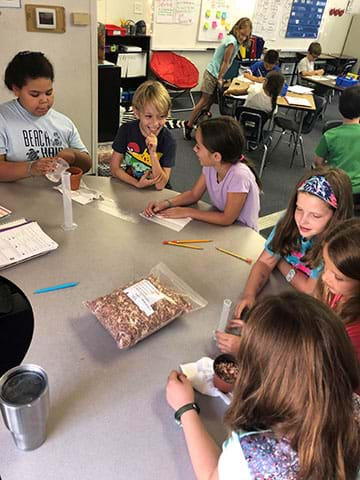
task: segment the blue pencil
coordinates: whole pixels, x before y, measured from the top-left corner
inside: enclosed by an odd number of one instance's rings
[[[70,283],[66,283],[52,286],[40,289],[35,290],[34,293],[35,294],[39,294],[54,291],[67,288],[73,287],[79,284],[79,282],[68,282]]]

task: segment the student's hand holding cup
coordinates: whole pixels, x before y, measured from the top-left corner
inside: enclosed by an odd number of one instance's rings
[[[45,175],[55,169],[56,162],[56,158],[46,157],[41,159],[40,159],[33,162],[32,163],[30,167],[30,172],[31,176],[38,176]]]
[[[249,309],[254,305],[255,301],[255,296],[249,295],[244,295],[240,301],[237,305],[235,309],[235,315],[236,319],[241,319],[242,316],[245,310],[245,309]]]

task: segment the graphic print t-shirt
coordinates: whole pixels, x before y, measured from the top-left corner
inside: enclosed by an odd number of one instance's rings
[[[123,155],[123,162],[121,166],[126,173],[139,180],[145,172],[152,169],[152,162],[145,142],[145,138],[141,133],[138,120],[130,122],[126,123],[121,126],[118,131],[112,146],[113,150]],[[175,162],[175,158],[176,146],[175,141],[172,137],[170,131],[164,127],[160,132],[158,136],[157,154],[160,164],[163,168],[171,168]]]
[[[18,100],[13,100],[0,105],[0,155],[6,155],[6,159],[10,161],[32,161],[47,157],[56,157],[59,152],[66,148],[72,148],[87,152],[86,148],[82,142],[79,133],[72,121],[64,115],[52,109],[47,112],[47,114],[39,117],[32,115],[25,109],[21,105]]]

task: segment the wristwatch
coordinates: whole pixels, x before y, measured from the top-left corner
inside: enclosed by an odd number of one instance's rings
[[[291,282],[295,276],[296,274],[296,270],[292,268],[291,268],[287,274],[285,278],[288,283],[292,283]]]
[[[199,414],[200,413],[200,409],[197,403],[193,402],[193,403],[186,404],[177,410],[174,415],[175,419],[175,422],[180,426],[182,426],[181,420],[181,416],[186,412],[193,409]]]

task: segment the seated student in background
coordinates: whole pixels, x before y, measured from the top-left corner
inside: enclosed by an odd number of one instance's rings
[[[202,167],[202,173],[192,189],[164,201],[150,202],[144,212],[148,217],[159,213],[166,218],[179,218],[190,217],[197,220],[220,225],[230,225],[237,221],[258,231],[258,218],[260,206],[259,193],[259,180],[243,155],[245,140],[240,124],[233,117],[224,116],[214,119],[206,120],[199,125],[195,135],[196,143],[194,150]],[[218,211],[205,211],[192,207],[186,207],[199,201],[207,189],[212,203]]]
[[[324,74],[324,69],[315,69],[314,63],[316,59],[320,56],[322,51],[320,43],[316,42],[312,42],[309,46],[306,56],[299,61],[297,68],[297,72],[301,77],[312,76],[316,75],[320,76]]]
[[[277,99],[281,92],[285,81],[285,79],[281,72],[276,71],[272,71],[267,74],[262,84],[255,84],[250,86],[248,90],[248,94],[244,104],[245,107],[256,109],[267,113],[276,112],[277,108]]]
[[[254,82],[259,83],[263,83],[268,73],[274,71],[281,71],[278,65],[279,57],[279,53],[275,50],[268,50],[264,56],[264,60],[258,61],[251,65],[249,69],[244,73],[244,77]]]
[[[209,111],[216,98],[218,85],[222,85],[224,75],[230,67],[238,52],[240,46],[249,44],[252,31],[252,23],[249,18],[243,17],[238,20],[225,38],[215,51],[212,59],[207,66],[203,76],[203,80],[201,86],[201,97],[192,111],[189,120],[185,123],[184,132],[184,139],[191,140],[191,134],[193,128],[203,111]]]
[[[346,88],[339,98],[339,110],[344,119],[343,124],[340,126],[329,130],[324,133],[316,149],[315,165],[318,166],[322,165],[326,162],[330,165],[343,169],[349,176],[351,180],[354,199],[355,209],[360,208],[360,111],[360,85]]]
[[[340,223],[331,230],[324,239],[323,246],[323,252],[324,270],[322,276],[319,280],[315,294],[319,299],[323,301],[340,316],[356,353],[357,357],[360,363],[360,219],[356,218],[352,218]]]
[[[307,295],[296,292],[285,292],[278,295],[265,298],[254,306],[244,327],[237,355],[239,370],[231,402],[224,419],[230,433],[221,450],[205,428],[199,414],[192,385],[185,375],[173,370],[168,377],[166,392],[167,401],[175,412],[175,418],[180,418],[185,439],[196,478],[217,480],[258,479],[295,480],[299,479],[334,480],[356,480],[360,466],[360,398],[354,393],[360,382],[358,364],[341,321],[326,305]]]
[[[117,133],[112,146],[113,150],[111,161],[111,172],[113,176],[137,188],[144,188],[154,185],[157,190],[163,189],[169,181],[171,170],[175,162],[176,144],[169,130],[164,126],[171,107],[171,99],[165,87],[159,81],[146,81],[137,88],[132,101],[133,110],[137,120],[121,125]]]
[[[0,181],[12,181],[32,176],[44,175],[54,169],[56,158],[64,158],[70,165],[79,167],[85,172],[91,168],[91,160],[75,126],[69,118],[53,109],[54,97],[54,73],[52,65],[42,52],[36,52],[24,51],[17,54],[9,63],[5,72],[5,84],[14,94],[17,98],[0,105]]]
[[[341,169],[323,167],[305,174],[297,184],[290,198],[289,204],[284,215],[273,229],[265,244],[265,248],[252,268],[243,292],[242,297],[235,310],[235,317],[241,319],[243,312],[254,304],[257,296],[268,280],[273,270],[277,268],[285,278],[289,284],[300,291],[311,294],[315,289],[317,281],[323,269],[322,254],[322,244],[324,236],[340,221],[352,217],[353,207],[350,178]],[[238,336],[230,333],[216,331],[216,338],[219,349],[224,352],[236,352],[240,341]],[[229,328],[242,327],[242,321],[235,319],[229,321]]]

